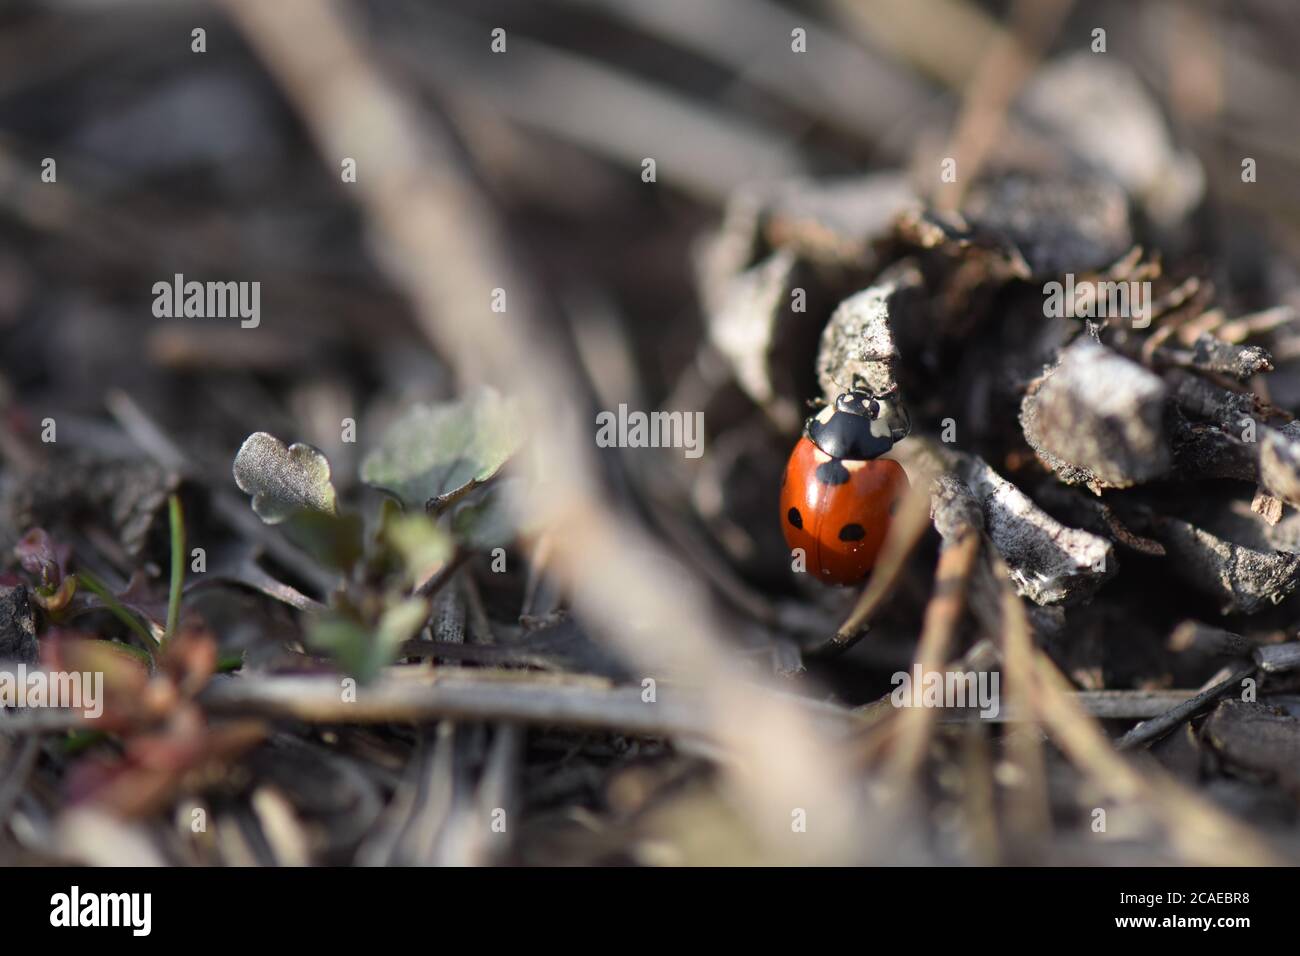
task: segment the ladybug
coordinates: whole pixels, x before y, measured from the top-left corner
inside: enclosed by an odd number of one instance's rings
[[[904,408],[896,400],[896,389],[881,397],[859,388],[839,395],[833,403],[808,419],[783,473],[780,500],[782,529],[790,549],[802,548],[809,566],[823,582],[840,585],[857,584],[873,568],[892,517],[909,485],[904,469],[895,461],[880,457],[906,436],[911,426]]]

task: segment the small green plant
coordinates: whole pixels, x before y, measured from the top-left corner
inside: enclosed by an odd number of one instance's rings
[[[368,535],[362,517],[339,507],[330,464],[320,451],[303,443],[288,445],[263,431],[248,436],[236,456],[232,470],[238,487],[250,496],[253,510],[265,523],[280,526],[288,538],[340,577],[329,598],[327,608],[308,627],[308,642],[314,649],[329,654],[343,671],[365,682],[393,660],[402,644],[417,635],[429,619],[431,594],[469,554],[508,542],[519,531],[506,501],[506,487],[498,475],[521,444],[511,401],[485,389],[457,402],[416,406],[395,422],[361,464],[361,480],[388,496],[372,520],[373,532]]]
[[[133,587],[118,595],[101,579],[86,568],[70,571],[71,547],[57,542],[42,527],[29,530],[15,546],[14,553],[27,577],[26,582],[35,604],[41,609],[47,627],[63,627],[91,611],[108,610],[141,640],[142,648],[118,645],[153,665],[156,653],[178,629],[184,580],[185,529],[180,497],[173,493],[169,498],[168,507],[171,543],[171,574],[165,620],[160,622],[140,601],[133,600]]]

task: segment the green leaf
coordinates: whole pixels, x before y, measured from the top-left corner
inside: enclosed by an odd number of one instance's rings
[[[382,530],[382,541],[400,558],[408,583],[417,583],[425,580],[451,557],[454,549],[450,537],[425,514],[401,514],[387,517]]]
[[[323,565],[347,575],[362,555],[364,546],[364,523],[359,515],[347,512],[332,514],[300,509],[285,521],[286,536]]]
[[[354,619],[335,613],[324,615],[315,621],[309,630],[309,643],[316,649],[330,654],[343,672],[364,683],[374,678],[382,668],[391,662],[404,642],[416,636],[427,620],[429,613],[428,603],[420,599],[407,599],[394,602],[384,611],[373,633]]]
[[[320,451],[309,445],[297,443],[287,447],[282,441],[264,432],[256,432],[246,439],[236,456],[233,468],[234,477],[239,489],[252,496],[252,509],[267,524],[277,524],[304,510],[333,514],[337,513],[337,498],[332,482],[329,462]]]
[[[407,509],[438,510],[496,474],[519,447],[518,415],[513,402],[486,388],[457,402],[415,406],[389,428],[378,447],[365,457],[360,474],[363,481],[398,498]]]
[[[377,635],[380,654],[385,665],[390,661],[404,642],[415,637],[427,621],[430,611],[428,602],[422,599],[410,598],[393,605],[386,610],[380,620]]]
[[[327,614],[310,623],[307,636],[309,647],[333,658],[343,672],[364,680],[363,674],[369,668],[370,646],[369,633],[361,624],[343,615]]]
[[[107,609],[145,640],[146,644],[155,648],[159,646],[159,640],[153,636],[148,627],[133,616],[112,593],[106,585],[86,569],[82,569],[76,576],[86,588],[96,595]]]
[[[457,540],[474,550],[483,551],[508,544],[518,536],[521,530],[510,500],[512,484],[516,484],[522,479],[504,479],[500,482],[474,492],[455,508],[450,520],[450,527]]]

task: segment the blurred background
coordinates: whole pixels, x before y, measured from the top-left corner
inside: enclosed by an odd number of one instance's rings
[[[561,383],[583,443],[586,416],[619,406],[705,411],[707,452],[699,462],[646,450],[590,450],[600,498],[671,558],[656,583],[690,577],[719,621],[719,651],[799,698],[857,720],[911,661],[931,593],[940,538],[928,532],[913,547],[869,638],[841,655],[819,654],[858,596],[815,588],[793,577],[775,513],[780,470],[818,385],[814,365],[820,332],[837,304],[913,247],[944,246],[968,224],[1015,237],[1020,260],[1002,250],[944,271],[923,320],[900,332],[904,393],[923,434],[956,417],[963,447],[1014,479],[1038,473],[1014,419],[1024,384],[1051,356],[1029,327],[1042,278],[1109,268],[1137,245],[1163,261],[1162,295],[1197,276],[1198,316],[1212,305],[1232,317],[1300,307],[1300,91],[1293,60],[1300,24],[1287,1],[993,3],[974,0],[352,0],[332,6],[364,67],[402,102],[411,137],[437,141],[433,184],[474,195],[465,224],[488,230],[536,294],[527,322],[548,349],[546,387]],[[302,668],[299,620],[258,573],[322,599],[330,583],[230,514],[233,454],[254,430],[319,447],[345,500],[366,501],[357,470],[375,435],[412,403],[453,399],[479,378],[451,348],[472,313],[428,319],[401,275],[456,272],[480,240],[453,232],[416,267],[342,176],[329,132],[281,70],[247,3],[131,0],[11,0],[0,8],[0,393],[5,552],[33,525],[65,527],[79,554],[125,585],[136,570],[157,582],[166,562],[165,496],[183,472],[190,519],[233,554],[250,538],[268,550],[257,574],[242,565],[197,604],[223,649],[268,670]],[[130,814],[162,862],[748,862],[805,857],[752,840],[714,788],[717,753],[676,736],[542,727],[520,737],[486,721],[436,729],[278,726],[271,738],[281,769],[249,755],[212,804],[229,824],[213,844],[179,846],[168,821],[202,786]],[[935,738],[929,806],[914,820],[915,846],[860,833],[819,862],[1206,862],[1146,818],[1100,848],[1085,840],[1089,788],[1110,765],[1083,745],[1041,767],[994,732]],[[1208,594],[1188,595],[1164,568],[1138,560],[1146,575],[1111,583],[1086,610],[1030,620],[1075,690],[1199,688],[1222,662],[1170,657],[1165,640],[1186,616],[1242,632]],[[467,663],[627,677],[594,648],[611,621],[573,601],[573,566],[531,550],[522,569],[498,579],[479,555],[460,572],[475,581],[469,613],[523,654]],[[79,830],[59,837],[70,754],[8,739],[7,763],[22,786],[0,787],[6,860],[102,859]],[[181,273],[189,279],[261,282],[261,323],[154,317],[152,285]],[[1270,819],[1275,850],[1295,847],[1292,781],[1264,762],[1245,790],[1216,778],[1227,812]],[[505,766],[527,826],[504,847],[470,846],[459,811]],[[764,333],[764,294],[734,282],[790,248],[811,301],[808,314]],[[1286,415],[1300,406],[1300,342],[1284,313],[1263,321],[1275,367],[1251,386]],[[864,722],[829,762],[859,800],[882,746]],[[1024,772],[1043,777],[1046,809],[1033,825],[999,827]],[[895,229],[895,217],[924,208],[959,216],[921,219],[943,237],[924,241]],[[1029,171],[1040,192],[999,191],[1003,169]],[[368,101],[333,103],[364,137]],[[1201,783],[1205,758],[1182,755],[1185,784]],[[1284,605],[1259,633],[1292,633]],[[58,421],[58,449],[40,443],[44,419]],[[1230,843],[1230,824],[1188,813]],[[356,418],[358,443],[343,440],[339,421]],[[943,158],[956,157],[956,183],[940,178]],[[1065,522],[1072,509],[1039,501]]]
[[[318,160],[298,118],[220,9],[204,3],[55,2],[5,4],[0,123],[4,135],[5,237],[0,304],[9,391],[30,404],[56,397],[85,413],[98,409],[105,389],[131,382],[164,413],[183,417],[199,442],[210,434],[221,453],[253,423],[238,419],[239,396],[259,387],[284,396],[311,388],[394,388],[411,378],[436,391],[436,367],[404,378],[389,366],[423,362],[401,299],[381,278],[335,167]],[[705,333],[691,259],[692,244],[717,221],[732,189],[750,180],[801,175],[821,177],[912,167],[940,153],[978,71],[1007,29],[1007,5],[957,2],[687,2],[427,3],[387,0],[348,8],[388,75],[425,109],[450,118],[511,239],[561,313],[600,315],[638,361],[628,370],[652,400],[668,395]],[[1271,256],[1294,251],[1300,195],[1288,56],[1293,20],[1285,3],[1065,3],[1044,59],[1090,47],[1094,28],[1106,29],[1107,58],[1130,68],[1160,103],[1174,132],[1202,165],[1214,223],[1194,236],[1249,281]],[[150,287],[175,272],[261,279],[268,320],[255,336],[228,328],[154,321]],[[1101,149],[1126,150],[1122,129],[1102,124],[1087,131]],[[509,52],[502,58],[481,40],[502,23],[509,29]],[[47,155],[59,158],[59,183],[42,189],[40,162]],[[658,160],[658,187],[644,188],[639,163],[649,155]],[[1245,188],[1239,173],[1245,155],[1260,162],[1259,181]],[[809,55],[791,55],[790,31],[808,30]],[[190,51],[190,30],[207,29],[207,53]]]

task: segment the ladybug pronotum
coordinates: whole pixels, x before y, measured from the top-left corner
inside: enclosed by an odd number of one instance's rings
[[[803,549],[808,571],[827,584],[849,585],[861,581],[874,566],[891,519],[909,486],[905,471],[896,461],[880,457],[907,434],[911,426],[906,413],[893,394],[878,397],[860,389],[839,394],[835,402],[807,420],[802,436],[791,455],[782,478],[780,506],[782,527],[790,549]]]

